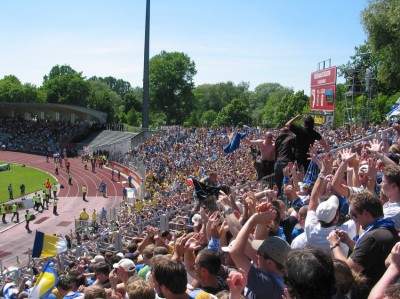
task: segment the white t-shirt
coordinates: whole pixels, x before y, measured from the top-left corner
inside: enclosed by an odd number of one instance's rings
[[[342,225],[338,227],[337,226],[333,226],[326,228],[322,227],[316,215],[316,211],[308,211],[305,223],[305,236],[301,237],[306,239],[305,246],[312,246],[317,247],[323,249],[332,254],[327,238],[331,231],[337,229],[342,230],[348,233],[349,236],[352,240],[356,235],[356,225],[354,221],[350,220],[346,222]],[[348,246],[341,242],[340,246],[344,253],[346,257],[349,250]],[[298,240],[295,244],[304,244],[304,240]]]
[[[293,249],[302,248],[306,247],[307,243],[307,238],[305,232],[304,232],[300,234],[292,240],[291,247]]]
[[[400,230],[400,202],[388,202],[383,205],[384,218],[390,218],[395,222],[395,226],[396,230]]]

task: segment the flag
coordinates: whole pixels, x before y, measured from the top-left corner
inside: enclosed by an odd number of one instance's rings
[[[386,114],[386,118],[387,120],[392,116],[396,116],[400,114],[400,107],[398,103],[395,103],[391,108],[389,112]]]
[[[14,299],[18,298],[19,289],[18,288],[15,284],[16,283],[10,282],[12,283],[7,283],[4,285],[3,292],[4,298],[9,299]]]
[[[201,166],[200,169],[200,178],[202,178],[206,176],[206,172],[203,166]]]
[[[49,257],[53,257],[60,253],[64,252],[68,249],[66,240],[62,238],[48,234],[43,233],[36,230],[36,233],[32,253],[32,257],[38,257],[42,258]]]
[[[21,265],[21,261],[19,257],[20,256],[16,256],[16,260],[18,265]]]
[[[243,128],[246,130],[250,131],[251,129],[249,126],[245,125],[243,125]]]
[[[240,141],[240,140],[246,137],[247,133],[240,133],[242,134],[235,132],[237,133],[231,133],[229,137],[229,143],[226,147],[225,145],[224,149],[223,149],[225,153],[233,153],[238,147],[239,149]]]
[[[50,293],[55,286],[57,285],[58,281],[58,277],[56,273],[52,268],[51,265],[50,265],[53,259],[49,259],[43,268],[42,271],[39,276],[35,283],[34,287],[32,288],[31,292],[28,297],[30,299],[38,299],[38,298],[42,299],[47,298]]]
[[[194,179],[190,177],[186,179],[186,183],[191,186],[194,186],[193,180]]]
[[[303,184],[305,184],[310,185],[316,181],[318,177],[319,171],[318,165],[313,161],[311,161],[306,172],[303,180]]]

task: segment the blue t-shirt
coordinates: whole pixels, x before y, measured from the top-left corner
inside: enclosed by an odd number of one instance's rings
[[[251,265],[248,275],[248,281],[247,286],[248,290],[245,296],[250,299],[257,299],[266,298],[266,294],[269,299],[282,299],[283,291],[283,281],[282,277],[268,273],[254,267],[254,265]]]

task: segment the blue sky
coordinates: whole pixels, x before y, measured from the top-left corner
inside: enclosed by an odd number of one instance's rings
[[[184,52],[194,61],[198,72],[194,79],[196,85],[231,81],[237,84],[242,81],[249,82],[251,91],[261,83],[274,82],[310,93],[310,74],[317,69],[318,62],[331,58],[333,65],[339,65],[347,62],[354,53],[354,47],[363,43],[366,37],[360,22],[360,13],[367,1],[355,0],[316,1],[306,0],[151,0],[151,25],[150,58],[163,50]],[[130,82],[132,86],[142,86],[145,13],[145,0],[1,0],[2,15],[0,19],[1,37],[0,58],[0,77],[11,74],[16,76],[24,83],[29,82],[38,86],[42,85],[43,78],[53,66],[67,64],[87,77],[96,76],[110,76]]]

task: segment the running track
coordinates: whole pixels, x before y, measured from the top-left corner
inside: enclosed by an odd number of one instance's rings
[[[103,206],[107,209],[115,206],[119,206],[122,196],[123,185],[126,184],[126,178],[121,174],[121,182],[113,182],[111,179],[111,170],[107,168],[101,169],[97,168],[95,173],[92,172],[90,163],[88,163],[88,170],[85,170],[80,158],[69,158],[71,163],[70,170],[72,174],[72,186],[68,186],[68,177],[64,163],[62,168],[59,166],[59,175],[55,175],[53,158],[47,164],[46,157],[16,152],[0,151],[0,161],[4,161],[18,164],[22,164],[39,169],[46,172],[58,180],[58,185],[64,185],[63,189],[59,188],[58,195],[58,216],[53,215],[52,210],[52,205],[42,213],[36,213],[34,210],[30,210],[36,214],[36,219],[30,222],[30,228],[34,233],[28,234],[25,228],[25,224],[24,217],[25,211],[19,211],[20,220],[20,224],[14,224],[10,222],[11,214],[7,214],[6,219],[9,224],[0,224],[0,257],[3,267],[16,266],[16,258],[18,255],[22,262],[22,266],[26,265],[29,259],[27,250],[32,248],[36,230],[51,234],[55,233],[64,235],[70,232],[74,227],[74,219],[79,218],[79,214],[85,206],[90,216],[94,208],[98,213]],[[107,185],[107,198],[103,197],[101,192],[97,192],[97,188],[102,179]],[[87,187],[87,202],[82,201],[82,185],[85,183]],[[27,195],[28,200],[32,199],[32,195]],[[13,194],[19,194],[19,190],[15,190]],[[116,174],[114,179],[117,180]]]

